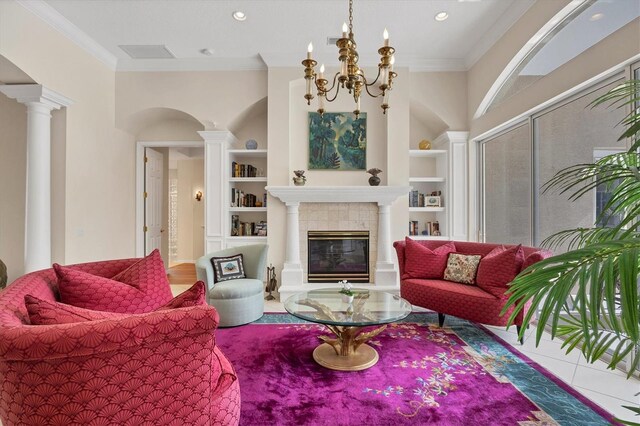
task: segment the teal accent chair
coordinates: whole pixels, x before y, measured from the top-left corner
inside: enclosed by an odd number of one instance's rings
[[[196,263],[196,271],[198,279],[205,282],[207,289],[207,303],[216,308],[220,317],[219,327],[230,327],[250,323],[262,317],[264,310],[264,285],[268,248],[267,244],[255,244],[234,247],[210,253],[198,259]],[[237,255],[243,254],[243,262],[246,278],[226,281],[215,283],[214,272],[211,261],[211,257],[223,257]]]

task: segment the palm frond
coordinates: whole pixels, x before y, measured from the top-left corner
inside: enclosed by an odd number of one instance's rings
[[[531,301],[532,305],[525,315],[523,323],[528,324],[536,311],[540,310],[535,339],[539,342],[546,324],[550,324],[552,337],[563,335],[569,338],[564,342],[569,351],[579,346],[588,360],[596,360],[616,342],[610,366],[614,366],[629,355],[634,363],[638,363],[640,334],[638,286],[640,251],[640,238],[601,242],[546,259],[531,266],[521,273],[511,284],[507,306],[516,306],[509,319],[511,324],[524,308],[527,302]],[[620,299],[616,297],[619,289]]]

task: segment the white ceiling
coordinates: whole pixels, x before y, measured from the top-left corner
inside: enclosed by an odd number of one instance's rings
[[[337,48],[326,44],[327,37],[339,37],[342,24],[348,17],[348,0],[95,0],[89,1],[67,0],[34,0],[22,4],[47,21],[109,65],[120,70],[262,69],[266,66],[299,66],[306,53],[307,44],[312,41],[315,47],[314,57],[330,65],[337,64]],[[396,66],[408,66],[415,70],[464,70],[474,63],[531,5],[535,0],[354,0],[354,32],[362,65],[372,65],[378,62],[377,50],[382,44],[382,33],[385,26],[390,34],[391,45],[396,47]],[[131,59],[118,45],[167,45],[177,59]],[[241,10],[247,14],[246,22],[237,22],[231,17],[234,10]],[[447,11],[450,19],[438,23],[432,18],[439,11]],[[215,50],[214,55],[207,57],[199,52],[207,47]]]

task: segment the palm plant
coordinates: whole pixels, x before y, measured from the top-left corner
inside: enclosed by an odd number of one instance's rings
[[[561,170],[543,186],[543,192],[554,190],[567,194],[570,200],[578,199],[602,184],[612,195],[593,227],[562,231],[546,239],[542,245],[552,248],[565,245],[568,251],[536,263],[521,273],[511,284],[509,300],[503,311],[516,306],[510,317],[511,324],[529,300],[533,304],[524,318],[524,324],[528,324],[536,311],[540,311],[536,332],[537,345],[548,324],[553,339],[557,336],[564,338],[563,347],[569,352],[578,347],[590,363],[594,362],[608,350],[612,350],[609,368],[613,369],[623,360],[630,359],[627,369],[629,378],[640,364],[640,300],[639,296],[640,226],[640,113],[640,80],[630,80],[616,87],[592,103],[592,107],[606,105],[611,108],[624,108],[630,111],[620,123],[625,129],[619,140],[630,140],[627,152],[610,155],[590,164],[578,164]],[[609,225],[611,217],[621,218],[618,224]],[[627,406],[638,414],[640,409]],[[525,331],[523,326],[520,339]]]

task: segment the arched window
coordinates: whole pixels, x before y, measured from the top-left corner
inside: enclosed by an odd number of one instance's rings
[[[640,3],[636,0],[590,0],[571,2],[535,34],[511,61],[489,90],[475,113],[474,118],[478,118],[501,103],[558,68],[640,16]]]

